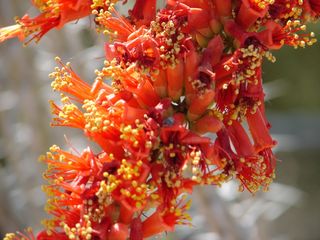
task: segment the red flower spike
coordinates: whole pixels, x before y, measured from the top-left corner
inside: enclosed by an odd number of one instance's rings
[[[50,196],[46,209],[53,219],[43,221],[46,229],[37,236],[38,240],[97,239],[122,239],[139,240],[169,231],[173,231],[178,224],[189,224],[190,218],[184,211],[188,209],[189,203],[183,205],[183,193],[192,193],[193,187],[200,185],[221,185],[234,177],[240,182],[240,191],[245,189],[253,193],[260,189],[267,190],[274,177],[276,161],[272,151],[275,144],[269,133],[270,125],[265,117],[262,71],[264,57],[274,62],[274,58],[269,51],[278,49],[284,45],[302,48],[315,42],[313,33],[305,33],[305,23],[320,17],[318,0],[242,0],[237,1],[225,0],[168,0],[165,7],[157,12],[155,0],[135,0],[133,9],[123,16],[115,10],[118,0],[101,1],[97,0],[33,0],[34,5],[42,11],[40,15],[32,19],[26,15],[13,26],[0,29],[0,41],[16,36],[22,40],[28,37],[38,40],[51,28],[61,28],[65,23],[89,14],[92,8],[98,30],[109,36],[109,42],[105,44],[106,60],[101,71],[96,70],[97,77],[92,85],[83,81],[74,73],[69,64],[63,64],[57,59],[60,66],[50,75],[54,80],[52,84],[53,89],[61,93],[62,107],[52,102],[53,125],[78,128],[100,147],[98,155],[87,149],[80,154],[73,154],[54,147],[43,159],[49,166],[44,176],[49,184],[42,189]],[[34,234],[20,234],[6,235],[7,240],[35,239]],[[246,120],[249,130],[243,128]]]

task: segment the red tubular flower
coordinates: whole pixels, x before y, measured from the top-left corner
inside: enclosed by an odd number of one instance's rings
[[[277,19],[281,21],[284,21],[301,18],[302,10],[303,5],[306,5],[306,1],[292,0],[275,0],[273,4],[269,6],[269,13],[272,19]]]
[[[216,90],[220,90],[221,89],[232,80],[234,74],[238,68],[239,63],[237,61],[237,55],[235,54],[233,55],[226,55],[217,65],[213,67],[213,71],[215,74],[215,84]]]
[[[306,13],[312,16],[313,17],[318,17],[320,14],[320,4],[318,0],[307,0],[303,2],[304,4],[305,9]]]
[[[53,239],[62,240],[67,240],[69,239],[67,235],[63,233],[50,233],[49,235],[47,231],[43,231],[38,234],[36,239],[39,240]]]
[[[189,28],[191,32],[197,31],[201,31],[204,35],[205,33],[205,29],[209,28],[210,18],[210,13],[209,13],[207,8],[191,8],[189,9],[188,10],[188,28]]]
[[[232,13],[232,1],[230,0],[222,1],[218,0],[214,0],[215,5],[216,7],[217,15],[221,18],[225,17],[229,17]]]
[[[56,62],[62,67],[56,67],[54,72],[48,76],[54,80],[51,84],[52,89],[55,91],[59,91],[68,94],[70,94],[77,99],[81,103],[86,99],[90,100],[95,98],[97,93],[93,88],[93,93],[91,90],[91,86],[80,78],[72,69],[69,63],[63,64],[60,58],[56,57]],[[112,91],[111,87],[107,85],[101,81],[98,81],[94,84],[99,84],[99,88],[102,89],[102,88],[109,93],[113,92]]]
[[[196,121],[194,125],[192,127],[193,130],[200,134],[204,134],[209,132],[211,133],[215,133],[219,131],[223,126],[223,124],[217,117],[209,115],[205,115]]]
[[[211,72],[212,70],[212,68],[219,63],[222,57],[223,52],[224,48],[225,47],[222,39],[221,36],[216,36],[209,42],[207,47],[204,52],[203,55],[201,63],[201,66],[206,67],[210,67]]]
[[[90,4],[91,6],[91,0],[60,0],[56,2],[50,2],[41,0],[35,2],[36,7],[40,9],[42,13],[35,18],[31,18],[27,15],[17,20],[17,24],[13,26],[2,28],[0,30],[0,42],[1,42],[9,38],[17,37],[23,42],[28,36],[33,35],[28,42],[34,39],[38,41],[49,31],[54,28],[60,29],[67,23],[89,15],[91,12]]]
[[[17,232],[16,234],[14,233],[10,233],[6,234],[3,240],[34,240],[39,239],[35,237],[31,228],[29,228],[24,232],[26,233]]]
[[[175,101],[178,101],[182,95],[183,91],[184,71],[184,64],[181,59],[179,62],[174,66],[169,66],[166,71],[167,75],[168,91],[168,96]]]
[[[128,77],[128,79],[124,79],[127,81],[123,81],[125,89],[137,95],[137,101],[143,106],[153,107],[157,105],[159,103],[160,99],[152,85],[148,79],[139,79]],[[141,81],[140,83],[138,82]]]
[[[203,95],[199,95],[198,97],[193,99],[188,110],[188,119],[192,121],[197,119],[201,117],[212,103],[214,99],[215,95],[215,92],[212,90],[207,90]]]
[[[170,232],[174,230],[174,228],[175,222],[170,224],[171,223],[166,223],[164,218],[162,217],[160,213],[156,211],[154,214],[147,218],[148,219],[144,221],[142,227],[143,237],[146,238],[151,236],[156,235],[163,232]]]
[[[275,144],[270,135],[269,132],[267,125],[263,116],[259,108],[258,108],[256,112],[256,113],[247,115],[248,125],[254,141],[255,143],[255,148],[256,152],[259,152],[267,148],[272,148]]]
[[[188,224],[184,221],[188,221],[191,217],[189,215],[185,213],[185,210],[189,209],[190,207],[191,202],[190,201],[184,204],[182,199],[175,205],[163,211],[160,210],[162,209],[158,209],[142,223],[142,227],[143,237],[146,238],[164,232],[169,231],[173,231],[176,224]]]
[[[237,153],[242,156],[250,156],[254,154],[255,152],[254,148],[245,130],[242,125],[238,122],[235,121],[232,125],[228,127],[228,131],[230,138]]]
[[[187,53],[185,61],[184,76],[185,95],[187,104],[189,105],[193,98],[197,97],[198,90],[197,89],[194,82],[198,73],[197,69],[200,61],[200,58],[198,54],[194,48]]]
[[[266,14],[268,11],[268,5],[274,1],[270,0],[265,1],[263,0],[242,0],[242,3],[236,19],[237,23],[241,25],[244,29],[248,29],[250,27],[255,23],[258,18],[263,18]]]
[[[168,96],[168,86],[167,75],[167,71],[162,69],[160,69],[158,73],[153,76],[153,86],[155,90],[160,97],[164,98]]]
[[[306,26],[301,24],[299,21],[288,21],[284,27],[272,21],[268,21],[266,24],[267,29],[262,32],[257,34],[260,41],[266,46],[271,49],[280,49],[283,45],[287,45],[295,47],[295,48],[300,47],[304,47],[307,45],[311,45],[317,41],[314,38],[314,33],[307,34],[303,34],[299,32],[306,30]]]
[[[115,183],[119,186],[112,191],[112,198],[120,202],[122,206],[133,213],[143,208],[147,203],[148,197],[147,192],[147,186],[145,183],[150,171],[149,167],[141,161],[136,162],[138,163],[122,160],[122,163],[117,172],[117,179],[118,183]]]
[[[128,239],[133,240],[143,240],[142,223],[142,222],[140,218],[141,217],[136,217],[138,218],[134,218],[131,223],[130,238]]]
[[[136,21],[138,25],[148,25],[151,21],[155,19],[156,13],[156,0],[147,0],[149,1],[141,0],[136,0],[136,2],[132,10],[131,12],[130,10],[131,17]]]
[[[95,21],[98,25],[98,29],[102,30],[102,32],[106,32],[115,39],[123,41],[127,39],[134,31],[134,27],[131,24],[125,17],[121,16],[119,16],[119,13],[112,7],[108,6],[106,11],[100,10],[101,11],[95,10],[93,10],[93,13],[97,15],[95,19]],[[98,7],[99,10],[102,7]]]
[[[208,10],[210,5],[210,2],[205,1],[201,1],[183,0],[168,0],[168,5],[172,7],[182,6],[182,3],[184,8],[196,8]]]
[[[266,190],[274,177],[274,156],[270,153],[269,149],[258,153],[254,151],[249,139],[247,135],[243,130],[240,124],[235,126],[236,127],[232,127],[227,130],[223,129],[218,133],[218,137],[216,141],[219,150],[219,154],[228,160],[226,166],[224,167],[224,171],[237,177],[241,183],[240,188],[241,192],[245,187],[249,192],[254,192],[258,191],[261,187]],[[236,149],[236,153],[232,151],[229,138],[232,140],[233,145]],[[245,142],[239,141],[237,137],[238,137]]]
[[[193,36],[197,41],[200,46],[204,47],[207,45],[208,41],[214,34],[219,29],[218,24],[216,19],[213,15],[213,9],[212,5],[208,2],[204,1],[197,2],[193,1],[194,2],[188,1],[177,1],[173,0],[168,2],[168,6],[173,9],[173,11],[177,13],[177,15],[186,19],[187,24],[182,28],[183,32],[187,32]]]

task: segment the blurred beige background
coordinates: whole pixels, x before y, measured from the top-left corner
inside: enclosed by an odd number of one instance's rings
[[[273,126],[272,131],[273,135],[279,142],[277,149],[278,165],[276,182],[268,193],[261,193],[254,196],[236,191],[237,185],[231,183],[218,190],[213,187],[198,189],[193,195],[193,205],[192,212],[194,228],[179,227],[177,233],[165,236],[159,236],[158,239],[221,240],[320,240],[320,234],[320,109],[320,43],[301,51],[286,48],[275,54],[278,60],[275,64],[265,62],[264,77],[266,83],[268,116]],[[0,234],[31,226],[36,230],[41,228],[40,221],[45,215],[43,208],[45,197],[40,188],[43,183],[41,176],[44,166],[37,162],[38,156],[46,151],[54,143],[65,147],[64,133],[76,148],[80,149],[87,144],[78,131],[59,128],[50,128],[49,123],[51,118],[48,100],[59,98],[50,90],[50,81],[47,76],[55,66],[54,57],[59,56],[65,61],[70,61],[78,74],[89,82],[94,80],[94,68],[99,68],[103,60],[103,38],[95,35],[94,26],[87,18],[76,23],[69,24],[61,31],[53,31],[46,35],[39,44],[32,43],[24,49],[16,39],[0,44],[0,226]],[[25,12],[34,13],[28,1],[8,0],[0,0],[0,27],[12,24],[14,15],[22,16]],[[313,32],[320,33],[320,24],[311,26]]]

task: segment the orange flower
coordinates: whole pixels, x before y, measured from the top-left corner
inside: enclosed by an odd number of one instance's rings
[[[156,13],[156,0],[147,0],[149,1],[141,0],[136,0],[136,2],[132,10],[129,12],[131,16],[136,22],[137,25],[146,25],[150,24],[151,21],[155,19]]]
[[[31,36],[27,43],[34,39],[38,41],[49,31],[54,28],[60,29],[67,23],[89,15],[91,12],[90,4],[91,6],[91,0],[61,0],[55,1],[39,0],[35,0],[34,4],[41,12],[41,14],[31,19],[27,14],[20,19],[16,20],[17,24],[9,27],[0,28],[0,42],[4,41],[10,38],[18,37],[20,41],[23,41],[30,36]]]
[[[268,11],[268,6],[274,2],[274,0],[242,0],[242,3],[238,14],[236,19],[239,24],[244,28],[246,29],[250,27],[256,22],[258,18],[263,18],[266,14]]]
[[[191,201],[184,203],[184,198],[181,198],[176,204],[169,207],[163,210],[158,209],[142,223],[142,227],[143,237],[149,237],[160,233],[169,231],[173,231],[176,224],[188,224],[190,217],[185,211],[190,208]]]
[[[37,238],[35,237],[31,228],[29,228],[24,232],[26,233],[17,232],[16,234],[14,233],[9,233],[5,235],[4,240],[36,240]]]

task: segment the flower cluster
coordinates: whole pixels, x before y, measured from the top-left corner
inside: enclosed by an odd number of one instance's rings
[[[39,158],[49,166],[44,175],[49,185],[42,187],[49,197],[46,209],[53,218],[43,221],[46,229],[35,237],[31,232],[6,235],[6,239],[90,239],[139,240],[168,231],[173,231],[177,224],[190,225],[190,218],[186,211],[190,206],[185,193],[191,193],[194,186],[203,185],[219,186],[232,179],[238,179],[240,191],[246,189],[253,193],[261,189],[266,191],[274,178],[276,161],[272,149],[276,143],[269,134],[270,125],[265,116],[262,76],[262,64],[264,60],[276,61],[270,50],[279,49],[283,46],[304,47],[315,42],[314,33],[305,33],[305,22],[317,20],[320,15],[320,1],[316,0],[167,0],[165,9],[157,9],[155,0],[136,0],[133,7],[126,16],[121,16],[116,9],[118,0],[33,0],[33,4],[42,12],[38,17],[31,18],[27,15],[18,20],[16,25],[0,29],[0,41],[13,37],[37,41],[52,28],[60,28],[68,22],[94,13],[98,32],[109,36],[110,41],[105,44],[105,55],[104,68],[95,71],[97,76],[92,86],[80,79],[72,69],[69,62],[65,64],[57,57],[58,66],[50,76],[53,80],[52,88],[61,94],[61,104],[51,102],[54,126],[66,126],[80,129],[88,138],[100,146],[101,151],[96,153],[87,147],[82,153],[65,151],[54,145],[46,155]],[[127,2],[119,1],[119,6]]]

